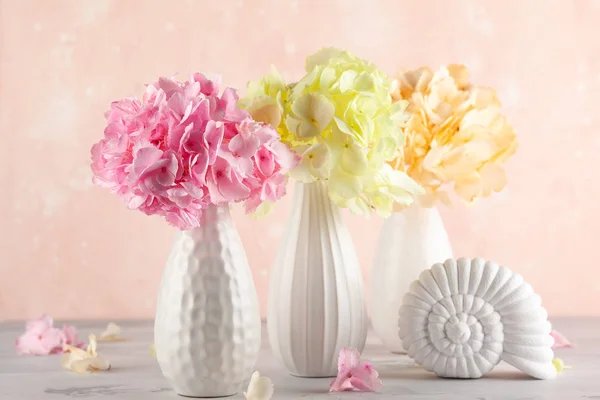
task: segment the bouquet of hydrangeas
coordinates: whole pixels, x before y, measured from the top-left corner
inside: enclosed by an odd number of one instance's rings
[[[255,119],[269,124],[277,129],[283,142],[302,157],[300,164],[289,172],[291,177],[306,183],[322,180],[327,182],[329,197],[337,206],[349,208],[358,214],[367,214],[373,209],[383,216],[390,214],[394,202],[408,206],[422,190],[404,171],[392,168],[391,161],[399,157],[405,144],[401,123],[405,119],[404,112],[405,104],[401,102],[394,103],[391,95],[395,89],[393,80],[374,65],[346,51],[334,49],[324,49],[309,57],[306,63],[307,74],[295,83],[287,84],[275,70],[258,82],[250,82],[247,97],[240,103]]]
[[[457,195],[468,203],[502,190],[507,183],[502,163],[517,150],[516,133],[501,112],[500,103],[493,89],[473,85],[468,80],[468,70],[463,65],[448,65],[435,72],[426,67],[400,74],[398,87],[393,99],[401,103],[408,102],[407,112],[408,118],[404,126],[406,141],[402,155],[390,164],[397,170],[404,171],[425,189],[427,195],[422,198],[422,205],[433,205],[437,199],[447,204],[451,202],[447,191],[453,188]]]
[[[198,227],[201,211],[210,205],[220,205],[235,202],[244,202],[247,213],[255,211],[260,207],[273,202],[285,194],[287,171],[298,164],[298,157],[280,142],[278,132],[266,124],[253,120],[247,112],[237,108],[238,97],[233,89],[227,88],[220,95],[217,82],[209,80],[202,74],[196,73],[187,82],[179,82],[169,78],[160,78],[158,82],[148,86],[141,99],[129,98],[113,102],[106,116],[108,122],[103,139],[92,147],[92,167],[95,183],[119,195],[130,209],[138,209],[144,213],[164,216],[169,223],[183,230]]]

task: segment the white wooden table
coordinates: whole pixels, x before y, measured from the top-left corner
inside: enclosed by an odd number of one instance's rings
[[[478,380],[455,380],[441,379],[414,365],[407,357],[390,354],[383,349],[375,336],[370,336],[363,357],[373,362],[385,386],[380,393],[328,393],[330,379],[311,379],[291,377],[273,357],[265,340],[257,367],[261,374],[271,377],[275,385],[274,399],[378,399],[466,400],[485,399],[520,400],[547,399],[566,400],[577,399],[600,400],[600,319],[559,319],[553,321],[555,327],[576,343],[576,348],[557,351],[557,355],[574,368],[565,371],[554,381],[540,381],[531,379],[509,366],[502,364],[486,377]],[[149,345],[153,342],[152,322],[117,322],[123,327],[123,335],[131,339],[125,342],[100,344],[99,352],[112,363],[112,370],[88,375],[77,375],[59,367],[59,356],[34,357],[17,355],[14,348],[14,340],[23,331],[23,322],[0,323],[0,400],[14,400],[129,399],[133,400],[182,399],[173,392],[163,378],[156,362],[149,354]],[[106,321],[98,322],[70,322],[78,328],[83,338],[90,333],[100,333],[106,325]],[[241,393],[232,398],[243,398]]]

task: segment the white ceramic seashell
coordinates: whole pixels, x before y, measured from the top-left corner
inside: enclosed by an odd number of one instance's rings
[[[507,268],[481,259],[461,258],[457,260],[449,259],[442,264],[438,263],[421,274],[419,280],[412,283],[399,311],[399,335],[409,355],[417,363],[438,376],[452,378],[479,378],[488,372],[502,360],[537,379],[550,379],[556,377],[556,370],[552,363],[553,358],[551,328],[546,310],[541,306],[541,299],[523,277]]]

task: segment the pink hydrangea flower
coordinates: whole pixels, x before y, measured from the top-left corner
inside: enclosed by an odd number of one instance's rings
[[[149,85],[141,99],[129,98],[113,102],[109,111],[105,114],[107,121],[103,139],[91,148],[93,182],[120,196],[130,209],[137,209],[149,215],[161,215],[171,224],[182,230],[198,227],[201,211],[210,205],[219,205],[244,201],[246,212],[253,212],[263,202],[274,202],[285,194],[286,172],[298,164],[300,158],[280,141],[277,131],[268,125],[254,121],[246,111],[237,108],[238,97],[234,89],[226,88],[220,96],[218,83],[207,79],[203,74],[195,73],[187,82],[179,82],[171,78],[160,78],[156,83]]]
[[[572,347],[572,343],[563,335],[559,332],[553,329],[550,334],[554,340],[554,345],[553,343],[552,349],[555,349],[568,348]]]
[[[65,342],[64,344],[79,348],[82,348],[86,346],[86,343],[78,339],[76,328],[70,325],[65,324],[62,329],[64,336]]]
[[[62,353],[63,345],[69,345],[80,348],[85,346],[85,343],[78,340],[76,328],[65,324],[61,330],[53,326],[53,319],[46,315],[42,315],[41,317],[27,321],[26,326],[26,330],[15,342],[16,349],[19,354],[34,355],[45,355]]]
[[[338,376],[330,383],[330,392],[352,391],[356,390],[358,391],[373,392],[382,388],[382,383],[378,376],[378,374],[372,365],[367,362],[361,362],[358,350],[349,348],[343,348],[340,352],[338,360]]]

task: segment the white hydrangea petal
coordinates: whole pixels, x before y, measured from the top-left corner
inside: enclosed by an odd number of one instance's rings
[[[105,342],[124,341],[125,339],[121,337],[121,327],[111,321],[107,326],[105,330],[98,336],[97,341],[100,342]]]
[[[270,378],[264,376],[260,376],[259,372],[255,371],[252,375],[251,379],[249,383],[247,391],[243,393],[245,398],[248,400],[269,400],[272,398],[274,391],[274,386]]]

